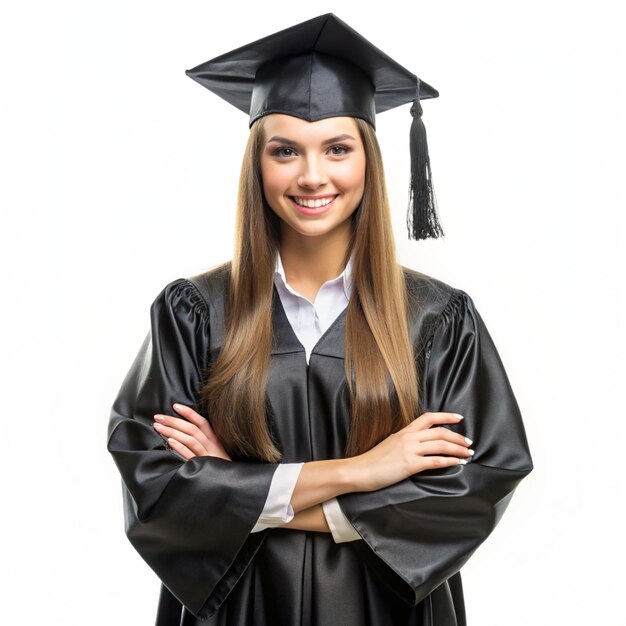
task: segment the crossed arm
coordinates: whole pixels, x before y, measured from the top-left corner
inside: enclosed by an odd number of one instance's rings
[[[292,520],[280,527],[298,530],[306,530],[331,533],[321,504],[344,493],[359,491],[373,491],[386,487],[424,470],[446,467],[466,462],[475,452],[468,447],[473,442],[461,434],[440,426],[449,423],[458,423],[464,416],[447,412],[428,412],[415,419],[402,429],[388,437],[365,453],[350,458],[304,462],[290,500],[295,514]],[[215,456],[231,461],[229,456],[207,420],[190,407],[175,403],[172,408],[184,418],[156,414],[154,427],[162,436],[167,437],[171,448],[186,460],[198,456]]]
[[[154,416],[155,420],[154,427],[162,436],[167,437],[171,449],[187,460],[196,456],[216,456],[227,460],[231,460],[207,420],[190,407],[175,403],[174,410],[186,419],[160,414]],[[295,489],[292,504],[295,514],[291,521],[280,527],[298,530],[305,530],[330,533],[331,532],[326,520],[321,503],[297,510],[294,505],[295,495]],[[327,499],[335,496],[331,495]]]

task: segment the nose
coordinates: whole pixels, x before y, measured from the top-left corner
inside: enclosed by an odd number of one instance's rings
[[[322,186],[328,182],[327,174],[322,161],[315,156],[312,155],[302,160],[302,169],[298,178],[298,185],[305,188],[315,189]]]

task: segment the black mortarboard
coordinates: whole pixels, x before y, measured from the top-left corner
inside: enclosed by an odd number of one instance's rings
[[[431,176],[425,129],[421,119],[422,109],[419,100],[437,97],[438,92],[392,59],[331,12],[285,29],[214,58],[185,72],[192,78],[250,116],[249,125],[268,113],[284,113],[310,121],[337,116],[361,117],[375,127],[375,114],[411,102],[411,178],[407,224],[412,239],[436,238],[443,234],[438,218]]]

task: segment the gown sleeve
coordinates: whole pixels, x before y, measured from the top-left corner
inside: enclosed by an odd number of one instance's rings
[[[153,429],[153,414],[160,413],[181,417],[171,408],[174,401],[190,406],[210,420],[199,408],[204,362],[209,346],[209,315],[202,297],[188,279],[177,279],[166,286],[152,303],[150,311],[151,328],[124,380],[112,407],[108,427],[107,447],[121,475],[126,535],[133,546],[174,596],[197,617],[212,614],[220,605],[252,559],[265,533],[250,534],[263,508],[277,463],[239,462],[208,456],[198,456],[186,460],[167,446],[167,440]]]
[[[461,568],[497,525],[520,481],[533,470],[533,465],[520,412],[503,365],[488,331],[471,298],[458,288],[451,295],[434,330],[425,359],[423,387],[425,396],[424,411],[459,413],[465,417],[460,423],[446,426],[471,438],[475,452],[467,464],[419,472],[393,485],[371,492],[353,492],[339,495],[337,499],[345,514],[364,540],[350,543],[382,581],[408,603],[415,605]]]

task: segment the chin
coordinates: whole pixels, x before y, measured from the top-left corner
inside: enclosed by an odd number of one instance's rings
[[[318,237],[326,235],[327,233],[331,231],[325,230],[318,230],[314,231],[308,230],[297,230],[298,233],[303,236],[308,237]]]
[[[328,227],[303,227],[299,224],[288,224],[289,228],[293,231],[302,236],[309,237],[316,237],[323,236],[329,233],[333,230],[334,226]]]

